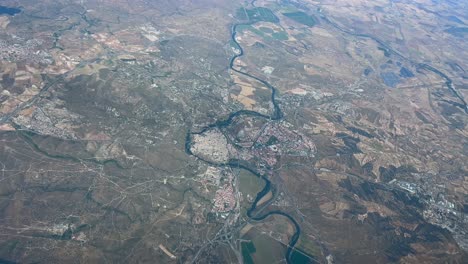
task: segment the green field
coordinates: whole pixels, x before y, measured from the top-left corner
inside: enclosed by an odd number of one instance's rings
[[[266,27],[260,27],[259,29],[264,32],[267,33],[271,34],[275,32],[273,29]]]
[[[309,256],[308,256],[303,252],[299,250],[294,250],[292,253],[291,258],[291,262],[295,264],[305,264],[314,263],[315,261],[313,263],[313,258]]]
[[[284,246],[279,243],[265,234],[261,234],[257,233],[253,240],[256,250],[256,252],[252,255],[254,260],[255,264],[263,264],[278,263],[284,258],[285,254]]]
[[[264,181],[257,177],[253,174],[247,171],[243,170],[242,169],[239,173],[239,188],[241,192],[244,196],[245,198],[248,194],[249,195],[254,198],[257,194],[263,188],[265,184]]]
[[[254,262],[251,256],[252,253],[253,255],[256,251],[256,249],[252,241],[248,242],[243,242],[241,245],[241,249],[242,253],[243,261],[245,264],[254,264]]]
[[[320,256],[321,254],[321,250],[319,246],[313,241],[308,239],[304,236],[301,236],[292,254],[292,259],[295,261],[292,263],[310,263],[314,258],[314,256]]]
[[[272,29],[264,27],[260,27],[260,29],[258,29],[250,25],[240,25],[236,28],[240,31],[243,31],[248,30],[254,33],[255,34],[260,36],[266,40],[272,41],[273,39],[278,40],[288,40],[288,35],[285,31],[275,32]]]
[[[262,37],[269,37],[262,31],[257,29],[250,25],[240,25],[236,28],[240,31],[243,31],[248,30]]]
[[[278,17],[273,13],[270,9],[262,7],[255,7],[257,8],[249,9],[241,8],[237,10],[236,15],[237,18],[241,20],[248,20],[251,22],[263,21],[267,22],[278,23],[279,21]]]
[[[299,11],[297,12],[285,13],[281,13],[285,16],[301,24],[311,27],[315,25],[317,23],[315,18],[314,17],[309,15],[306,13]]]
[[[288,34],[284,31],[280,31],[282,32],[276,32],[272,34],[272,37],[277,40],[288,40]]]

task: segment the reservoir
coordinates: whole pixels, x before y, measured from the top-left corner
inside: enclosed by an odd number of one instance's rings
[[[0,5],[0,15],[4,15],[5,14],[13,16],[14,15],[21,12],[21,9],[16,8],[12,8],[5,6]]]

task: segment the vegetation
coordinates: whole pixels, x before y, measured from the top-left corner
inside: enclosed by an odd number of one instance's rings
[[[315,18],[312,16],[300,11],[296,12],[286,13],[283,13],[283,15],[301,24],[311,27],[315,25],[317,23]]]
[[[272,37],[277,40],[288,40],[288,36],[286,32],[282,31],[280,32],[276,32],[272,34]]]
[[[243,20],[247,20],[251,22],[263,21],[267,22],[278,23],[279,21],[278,17],[273,13],[270,9],[262,7],[257,7],[252,9],[248,9],[242,8],[238,9],[236,14],[238,19]]]
[[[291,258],[291,262],[297,264],[305,264],[312,263],[313,258],[309,256],[308,256],[303,252],[298,250],[294,250],[292,253]]]
[[[259,29],[264,32],[267,33],[271,34],[274,33],[274,30],[270,28],[266,27],[260,27]]]
[[[279,263],[279,261],[283,259],[285,255],[285,251],[283,245],[277,242],[277,241],[265,234],[256,233],[252,240],[255,246],[256,250],[255,254],[253,254],[253,258],[257,264],[270,263]]]
[[[252,26],[248,25],[239,25],[237,29],[240,31],[248,30],[262,37],[266,37],[266,35],[263,31],[259,30]]]
[[[262,37],[266,40],[273,40],[271,39],[280,40],[288,40],[288,34],[284,31],[275,32],[275,31],[269,28],[265,27],[261,27],[258,29],[252,26],[248,25],[239,25],[237,29],[240,31],[247,30],[251,31],[253,33]],[[268,95],[269,97],[269,92]]]
[[[251,254],[255,253],[256,251],[256,249],[252,241],[248,241],[250,242],[245,242],[241,244],[241,248],[243,260],[245,264],[254,264],[254,262],[251,256]]]

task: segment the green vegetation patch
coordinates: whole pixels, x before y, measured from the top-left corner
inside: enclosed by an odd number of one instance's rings
[[[243,242],[241,245],[241,249],[243,260],[245,264],[254,264],[254,262],[251,256],[251,254],[255,253],[256,251],[256,249],[254,243],[251,241],[247,242]]]
[[[273,29],[266,27],[260,27],[259,29],[264,32],[267,33],[271,34],[275,32]]]
[[[254,26],[250,25],[244,25],[242,24],[237,26],[237,30],[240,31],[244,31],[248,30],[261,37],[268,41],[272,41],[273,39],[278,40],[289,40],[287,32],[283,31],[276,31],[272,29],[267,27],[263,27],[255,28]],[[269,92],[268,91],[268,96],[270,96]]]
[[[291,6],[282,6],[280,11],[283,13],[288,13],[299,12],[299,9],[295,8],[297,7]]]
[[[276,32],[272,34],[272,37],[277,40],[288,40],[288,34],[286,32],[282,31],[280,32]]]
[[[248,30],[262,37],[264,37],[266,36],[264,32],[260,30],[259,30],[254,27],[250,25],[240,25],[236,28],[240,31],[243,31]]]
[[[291,258],[291,262],[295,264],[304,264],[315,263],[316,261],[315,259],[310,256],[307,255],[303,252],[299,250],[295,249],[292,253]]]
[[[256,251],[253,255],[254,262],[257,264],[263,264],[278,263],[284,258],[285,254],[285,249],[282,244],[279,243],[275,240],[264,234],[257,233],[253,239],[252,239],[256,249]]]
[[[315,25],[316,25],[317,21],[316,20],[313,16],[309,15],[306,13],[299,11],[297,12],[285,13],[281,13],[285,16],[301,24],[311,27]]]
[[[237,18],[241,20],[248,20],[251,22],[263,21],[267,22],[278,23],[279,19],[270,9],[262,7],[255,7],[257,8],[249,9],[241,8],[237,10],[236,15]]]
[[[236,49],[238,49],[239,48],[237,44],[231,39],[230,38],[229,44],[230,46]]]
[[[258,192],[263,189],[264,185],[265,185],[264,181],[253,174],[249,172],[244,170],[240,170],[239,173],[239,188],[242,193],[246,196],[248,195],[253,198],[255,198]],[[247,205],[250,206],[250,204]]]
[[[292,259],[297,261],[297,263],[307,263],[314,259],[314,256],[319,256],[321,255],[321,251],[320,247],[317,243],[312,240],[307,239],[305,236],[301,236],[293,252],[292,253]],[[293,261],[293,263],[296,263],[296,262]]]
[[[20,242],[16,240],[10,240],[12,241],[7,241],[4,243],[0,245],[0,252],[2,255],[6,255],[12,252],[20,246]]]

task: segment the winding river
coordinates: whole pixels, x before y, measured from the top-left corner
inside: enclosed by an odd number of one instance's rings
[[[262,179],[265,183],[263,189],[257,193],[256,197],[251,206],[247,212],[247,216],[254,221],[261,221],[273,215],[277,215],[285,217],[293,224],[295,231],[290,240],[286,251],[285,258],[288,263],[292,263],[291,259],[294,248],[300,236],[301,230],[299,225],[295,219],[290,215],[282,211],[276,210],[261,214],[256,213],[257,205],[260,200],[271,191],[276,192],[271,186],[271,182],[266,175],[262,174],[251,168],[242,164],[237,160],[231,160],[226,163],[215,163],[204,159],[191,152],[192,139],[192,135],[201,134],[212,128],[222,128],[231,125],[235,117],[242,116],[253,116],[271,120],[280,120],[284,117],[276,98],[277,89],[266,81],[250,74],[236,69],[234,67],[235,60],[245,55],[242,47],[236,39],[237,29],[240,26],[252,25],[257,22],[250,22],[246,23],[237,23],[232,26],[231,40],[235,43],[239,52],[230,59],[229,65],[229,69],[237,73],[253,79],[261,83],[270,89],[271,93],[271,100],[273,107],[273,113],[269,115],[262,114],[258,112],[250,110],[242,110],[231,113],[227,118],[217,121],[204,127],[199,132],[194,132],[188,131],[186,136],[185,149],[187,154],[194,156],[208,164],[222,167],[227,166],[233,168],[243,169],[253,174],[257,177]],[[253,5],[254,0],[251,4]]]
[[[204,159],[191,152],[192,139],[192,135],[202,134],[210,129],[217,128],[223,128],[231,125],[235,117],[242,116],[253,116],[271,120],[280,120],[284,117],[276,98],[277,89],[266,81],[260,78],[234,68],[234,62],[245,54],[243,48],[236,39],[238,26],[246,26],[255,24],[256,20],[252,22],[234,24],[232,27],[231,39],[236,46],[239,52],[230,59],[229,66],[230,70],[239,74],[255,80],[261,83],[270,89],[271,93],[271,100],[273,107],[273,113],[269,115],[262,114],[258,112],[250,110],[242,110],[231,113],[227,118],[216,121],[204,127],[199,132],[194,132],[188,131],[186,136],[185,149],[187,154],[194,156],[208,164],[215,166],[243,169],[262,179],[265,183],[263,189],[257,193],[256,197],[251,206],[247,212],[247,216],[254,221],[261,221],[273,215],[278,215],[286,218],[295,226],[295,232],[291,238],[285,256],[287,263],[292,263],[291,257],[295,246],[301,234],[301,228],[295,219],[290,215],[282,211],[276,210],[262,214],[258,214],[257,205],[260,200],[271,191],[276,192],[272,187],[271,182],[266,175],[260,173],[236,160],[231,160],[226,163],[215,163]],[[322,13],[320,18],[322,19],[337,29],[347,34],[357,37],[369,38],[375,41],[389,52],[398,57],[409,62],[417,68],[430,71],[438,75],[445,80],[445,83],[450,91],[462,102],[461,106],[467,114],[468,112],[468,106],[462,95],[457,91],[453,85],[453,81],[445,74],[428,64],[416,62],[402,55],[382,41],[370,35],[366,34],[354,33],[341,27],[330,20]],[[255,7],[254,0],[250,4]]]

